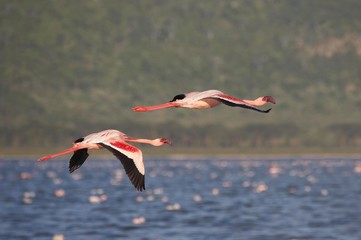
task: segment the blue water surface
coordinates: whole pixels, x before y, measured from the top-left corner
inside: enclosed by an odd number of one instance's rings
[[[132,186],[119,161],[113,158],[97,159],[93,157],[86,161],[83,166],[72,174],[68,172],[68,159],[55,159],[40,163],[30,159],[0,159],[0,239],[58,239],[75,240],[88,239],[257,239],[261,240],[308,239],[320,240],[361,239],[361,158],[339,157],[311,158],[296,157],[279,159],[275,157],[261,159],[252,157],[239,159],[208,158],[192,159],[187,157],[171,158],[145,158],[146,174],[146,192],[137,192]]]

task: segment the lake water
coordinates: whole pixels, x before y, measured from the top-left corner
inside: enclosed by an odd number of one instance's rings
[[[184,156],[177,159],[145,158],[146,174],[146,192],[136,192],[127,177],[119,161],[112,158],[98,159],[90,157],[81,168],[72,174],[67,173],[68,159],[56,159],[41,163],[27,159],[0,159],[0,239],[52,239],[56,240],[109,239],[254,239],[264,240],[301,239],[327,240],[334,239],[361,239],[361,158],[356,157],[348,158],[335,157],[313,158],[296,157],[279,159],[275,157],[268,159],[258,159],[254,157],[238,159],[207,158],[201,159],[190,159]]]

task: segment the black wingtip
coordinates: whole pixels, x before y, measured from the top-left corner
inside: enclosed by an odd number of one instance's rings
[[[140,173],[135,164],[133,160],[122,153],[111,147],[102,143],[98,143],[102,146],[114,154],[121,162],[130,181],[137,191],[141,191],[145,190],[145,176],[141,173]]]
[[[144,190],[146,190],[145,187],[145,186],[142,186],[135,189],[138,191],[141,192]]]
[[[69,172],[71,173],[73,172],[82,166],[82,165],[88,157],[89,155],[86,148],[84,149],[82,149],[75,151],[69,162]]]
[[[81,164],[77,164],[79,165],[75,165],[69,166],[69,173],[72,173],[76,170],[81,167]]]
[[[138,185],[135,185],[136,190],[142,192],[143,190],[147,190],[145,188],[145,180],[144,176],[143,176],[139,184],[138,182]]]
[[[128,174],[128,176],[131,181],[131,182],[136,189],[138,191],[143,192],[141,191],[145,190],[145,177],[144,175],[139,173],[136,169],[133,169],[135,170]]]
[[[272,109],[273,108],[270,108],[264,111],[262,112],[266,113],[269,113]]]

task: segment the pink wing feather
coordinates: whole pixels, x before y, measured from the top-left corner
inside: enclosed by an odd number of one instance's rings
[[[125,171],[135,188],[139,191],[145,190],[145,170],[143,161],[142,152],[137,148],[121,140],[112,140],[101,143],[102,146],[113,153],[121,162],[125,170]]]

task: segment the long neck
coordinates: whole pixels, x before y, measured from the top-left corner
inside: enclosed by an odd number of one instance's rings
[[[248,104],[255,106],[262,106],[266,104],[267,102],[263,100],[262,101],[263,97],[260,97],[254,100],[242,100]]]
[[[129,137],[127,135],[127,138],[125,140],[127,141],[140,143],[149,144],[155,146],[159,146],[158,142],[160,142],[156,139],[152,139],[154,140],[148,139],[141,139]]]

